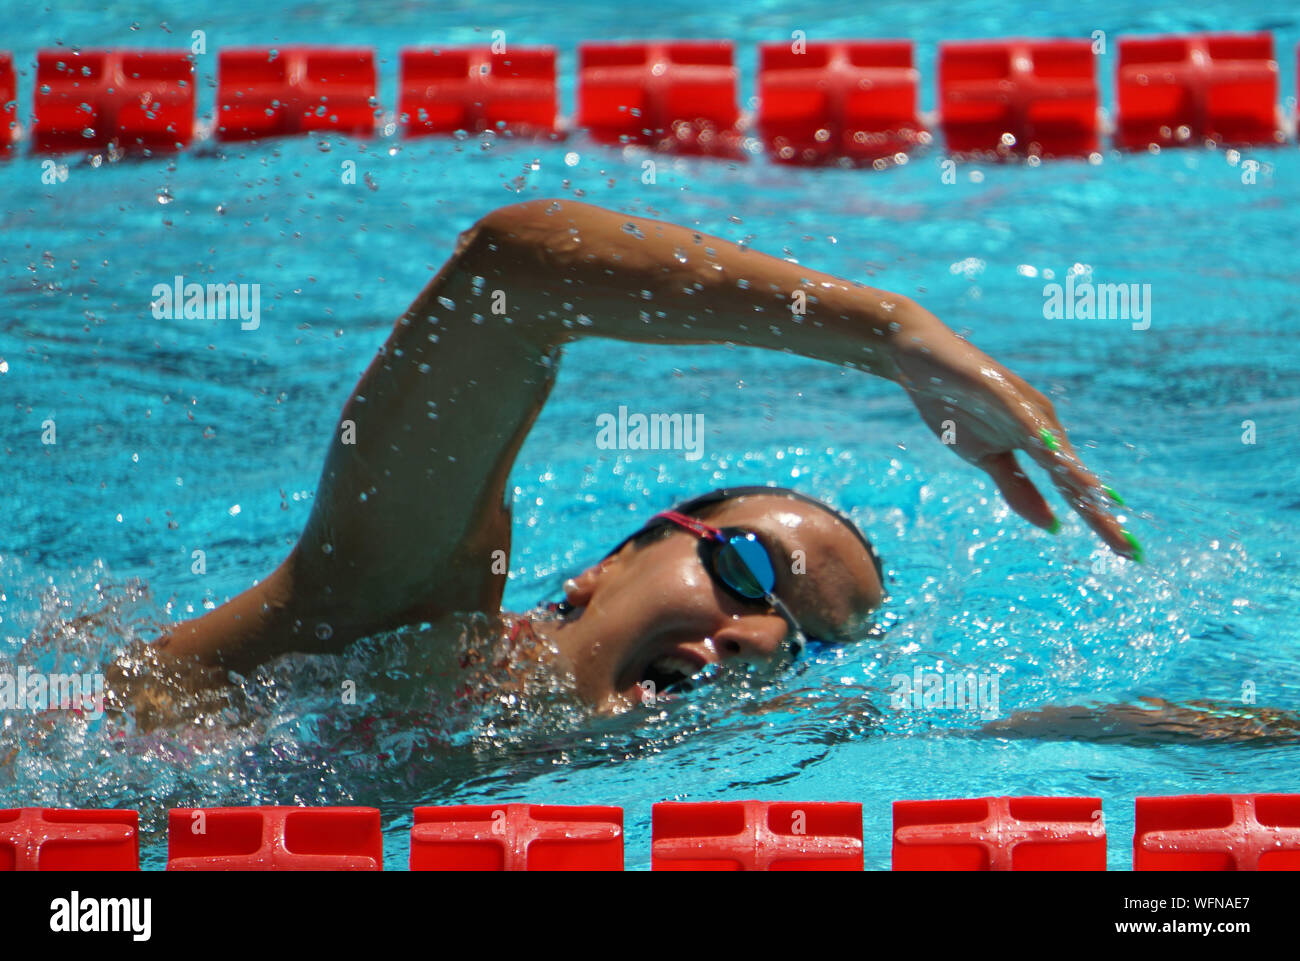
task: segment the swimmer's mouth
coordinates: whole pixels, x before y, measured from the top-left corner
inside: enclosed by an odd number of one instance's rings
[[[706,660],[692,654],[675,653],[658,657],[651,661],[641,673],[641,681],[648,681],[652,683],[656,692],[663,692],[676,687],[680,687],[697,675],[709,664]]]

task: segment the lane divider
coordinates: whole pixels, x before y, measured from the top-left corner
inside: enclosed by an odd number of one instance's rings
[[[414,808],[409,864],[411,870],[575,870],[622,871],[624,866],[623,811],[619,807],[506,804]]]
[[[12,143],[16,140],[18,132],[16,115],[17,99],[17,83],[11,54],[0,51],[0,156],[7,153]]]
[[[894,870],[1106,870],[1106,837],[1100,798],[1023,797],[991,797],[979,799],[894,801],[892,864]]]
[[[220,51],[218,65],[215,136],[219,141],[242,141],[322,131],[369,137],[374,134],[377,105],[377,78],[373,50],[358,48],[289,47],[285,48],[245,48]]]
[[[275,870],[327,870],[382,871],[382,835],[379,809],[364,807],[331,807],[327,808],[256,806],[248,807],[170,810],[169,817],[167,870]]]
[[[862,812],[860,803],[741,801],[737,802],[659,802],[652,809],[652,871],[741,870],[863,870]]]
[[[133,810],[96,810],[40,808],[0,809],[0,871],[115,870],[138,870],[138,813]]]
[[[460,130],[477,133],[486,130],[509,130],[517,137],[543,137],[557,134],[556,53],[553,48],[512,48],[509,52],[495,53],[488,46],[436,50],[405,49],[401,51],[398,111],[407,137],[435,134],[452,134]]]
[[[1009,41],[943,43],[938,50],[938,93],[943,132],[949,150],[958,153],[1035,153],[1045,156],[1086,156],[1099,150],[1098,93],[1092,44],[1087,40]]]
[[[732,44],[728,41],[671,41],[656,43],[610,44],[583,44],[579,46],[578,99],[577,124],[598,142],[613,144],[639,143],[678,153],[741,157],[741,135],[737,91],[738,72],[734,66]]]
[[[1140,150],[1151,144],[1170,146],[1206,139],[1242,146],[1267,145],[1282,141],[1278,103],[1278,70],[1271,33],[1262,32],[1250,34],[1206,34],[1180,37],[1120,38],[1118,45],[1117,99],[1118,105],[1117,144],[1125,149]]]
[[[909,41],[810,42],[802,53],[795,53],[788,44],[766,44],[759,47],[758,95],[759,99],[758,127],[769,155],[777,162],[793,164],[827,163],[842,157],[868,163],[930,142],[930,135],[919,119],[917,94],[920,74],[913,65],[913,44]]]
[[[1106,832],[1099,797],[986,797],[965,799],[898,801],[893,804],[893,870],[1106,870]],[[747,802],[659,802],[652,807],[652,870],[863,870],[862,804],[854,802]],[[416,807],[410,837],[410,870],[623,870],[624,820],[621,807],[511,804]],[[383,870],[383,837],[376,807],[254,807],[175,809],[168,812],[168,870]],[[1222,794],[1136,798],[1133,870],[1300,870],[1300,794]],[[138,870],[138,813],[132,810],[0,809],[0,870]]]
[[[140,50],[86,51],[75,55],[65,51],[38,52],[33,127],[33,150],[47,153],[103,149],[113,142],[166,153],[188,146],[193,136],[195,108],[194,66],[191,58],[183,52]]]
[[[917,112],[918,73],[911,40],[760,45],[757,112],[753,132],[775,161],[788,164],[873,163],[930,143],[933,137]],[[938,122],[950,153],[985,156],[1087,156],[1101,149],[1096,60],[1089,40],[1008,39],[940,43],[937,76]],[[1262,32],[1118,38],[1115,147],[1134,151],[1211,142],[1233,146],[1273,145],[1284,141],[1273,36]],[[576,124],[598,143],[644,145],[660,151],[746,159],[750,126],[737,105],[738,73],[730,40],[579,44]],[[41,154],[101,148],[111,142],[124,151],[175,151],[194,139],[195,88],[194,57],[186,51],[62,50],[39,51],[30,147]],[[241,141],[325,131],[372,138],[383,115],[372,49],[296,46],[219,51],[214,135],[218,141]],[[548,47],[495,52],[482,46],[400,50],[397,123],[382,126],[406,137],[492,130],[519,137],[563,139],[568,131],[556,115],[556,52]],[[15,75],[9,54],[0,54],[1,157],[17,139]]]
[[[1205,796],[1137,798],[1134,845],[1134,870],[1300,870],[1300,795],[1209,795]]]

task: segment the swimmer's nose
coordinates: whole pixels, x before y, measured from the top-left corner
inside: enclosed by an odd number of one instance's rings
[[[774,614],[770,616],[756,615],[733,620],[714,634],[713,641],[715,650],[724,661],[737,660],[749,664],[765,664],[774,661],[784,648],[788,627],[783,618]]]

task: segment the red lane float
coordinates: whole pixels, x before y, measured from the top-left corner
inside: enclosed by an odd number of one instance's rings
[[[1208,140],[1239,146],[1273,144],[1282,140],[1277,118],[1278,70],[1270,32],[1243,34],[1206,34],[1146,38],[1121,37],[1118,42],[1116,142],[1121,148],[1136,150]]]
[[[672,41],[628,44],[584,44],[579,46],[578,125],[587,128],[592,138],[605,143],[640,143],[679,153],[741,156],[736,72],[730,41]]]
[[[17,136],[16,121],[16,78],[11,53],[0,53],[0,125],[0,151],[7,151]]]
[[[622,871],[624,862],[623,811],[619,807],[506,804],[415,808],[415,822],[411,832],[410,870],[487,870],[491,871],[570,870]]]
[[[193,135],[195,107],[194,67],[191,55],[182,51],[94,51],[46,50],[38,51],[33,126],[33,148],[44,153],[103,148],[114,142],[123,149],[176,150],[189,145]]]
[[[374,133],[377,105],[374,54],[370,49],[291,47],[223,50],[219,53],[216,107],[216,138],[223,141],[238,141],[319,131],[369,136]]]
[[[232,808],[172,809],[169,813],[167,870],[382,870],[382,838],[379,809],[362,807],[316,808],[255,806]]]
[[[989,797],[972,799],[912,801],[896,801],[893,805],[893,838],[892,863],[895,870],[1106,870],[1106,837],[1099,798],[1012,797]]]
[[[102,810],[24,808],[0,810],[0,871],[39,870],[43,871],[74,870],[89,871],[138,870],[138,813],[133,810]]]
[[[1091,43],[1086,40],[1014,40],[941,43],[939,47],[938,98],[942,126],[949,149],[957,153],[990,152],[1056,156],[1084,156],[1098,150],[1098,91]]]
[[[859,803],[742,801],[736,802],[659,802],[652,809],[652,870],[708,870],[717,871],[744,870],[863,870],[862,815]]]
[[[761,45],[758,81],[760,133],[774,160],[789,163],[820,163],[842,157],[867,162],[912,149],[925,131],[917,116],[918,71],[913,67],[913,44],[909,41],[882,41],[809,43],[799,51],[786,43]]]
[[[496,54],[487,46],[433,50],[402,50],[399,109],[406,136],[486,130],[507,131],[516,136],[537,136],[553,134],[556,127],[556,55],[553,48],[516,48]]]
[[[1136,798],[1133,870],[1300,870],[1300,795],[1252,795],[1247,794]]]

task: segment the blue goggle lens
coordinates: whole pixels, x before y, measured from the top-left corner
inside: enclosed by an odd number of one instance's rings
[[[753,533],[730,536],[718,553],[716,560],[718,574],[734,589],[746,597],[757,599],[769,595],[775,586],[775,574],[769,554]]]

